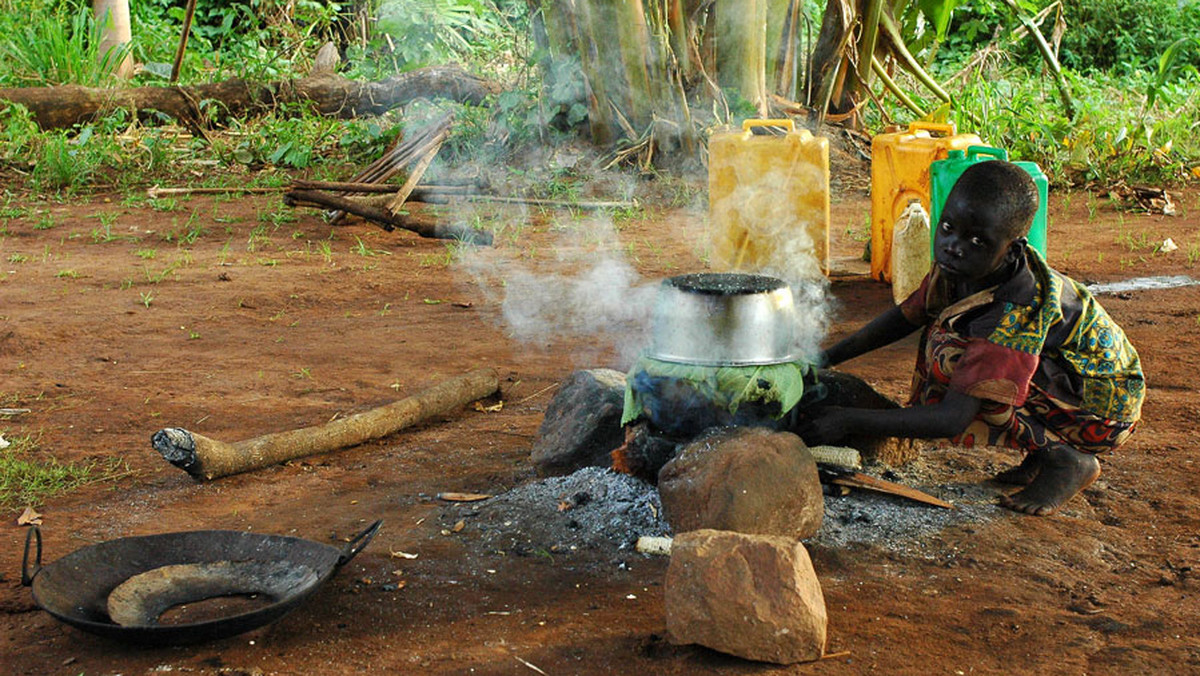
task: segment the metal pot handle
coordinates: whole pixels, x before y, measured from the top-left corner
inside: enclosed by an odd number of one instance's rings
[[[21,581],[23,586],[31,586],[35,577],[40,571],[42,567],[42,537],[40,532],[40,528],[36,525],[31,525],[27,533],[25,541],[22,563],[22,574]],[[29,560],[30,546],[32,541],[36,536],[36,550],[34,568],[30,573]]]
[[[336,564],[339,567],[347,563],[363,549],[365,548],[377,533],[382,524],[382,520],[377,520],[350,540],[340,555]]]

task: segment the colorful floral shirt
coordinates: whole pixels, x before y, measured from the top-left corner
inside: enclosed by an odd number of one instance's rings
[[[947,388],[988,401],[1020,407],[1024,404],[1032,385],[1097,417],[1131,424],[1139,419],[1144,396],[1144,380],[1138,354],[1121,329],[1084,286],[1050,268],[1036,250],[1030,248],[1009,281],[952,303],[949,286],[936,267],[900,307],[907,320],[926,327],[919,352],[912,403],[932,403],[942,398]]]

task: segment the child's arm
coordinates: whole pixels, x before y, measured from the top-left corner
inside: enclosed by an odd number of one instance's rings
[[[979,411],[982,400],[950,389],[943,401],[936,404],[894,409],[869,409],[829,407],[820,410],[799,433],[808,445],[835,444],[850,434],[872,436],[886,436],[906,438],[952,438],[964,431]]]
[[[898,306],[894,306],[851,335],[843,339],[825,351],[823,366],[832,366],[892,343],[907,336],[920,327],[911,323],[904,315]]]

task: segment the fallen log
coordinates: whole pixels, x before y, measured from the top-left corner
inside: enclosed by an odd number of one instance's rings
[[[491,245],[493,240],[491,233],[461,225],[421,221],[404,214],[392,214],[386,208],[362,203],[351,199],[313,190],[292,190],[284,195],[284,203],[290,206],[316,206],[346,212],[371,221],[390,231],[398,227],[415,233],[422,237],[441,239],[456,239],[470,244]]]
[[[441,383],[401,400],[322,425],[270,434],[232,443],[220,442],[180,428],[165,428],[154,433],[151,439],[152,446],[169,462],[199,480],[208,480],[261,468],[310,455],[341,449],[386,436],[495,393],[499,387],[498,374],[492,369],[479,369]]]
[[[0,100],[24,105],[43,129],[66,128],[91,121],[117,109],[130,109],[140,112],[158,111],[197,128],[208,128],[212,114],[234,117],[271,111],[290,115],[287,104],[307,102],[323,115],[345,118],[381,113],[419,98],[444,98],[464,103],[480,104],[488,94],[499,91],[498,85],[470,74],[457,65],[423,67],[378,82],[357,82],[330,73],[271,83],[255,83],[234,79],[216,83],[182,86],[119,88],[95,88],[72,85],[44,87],[0,88]]]

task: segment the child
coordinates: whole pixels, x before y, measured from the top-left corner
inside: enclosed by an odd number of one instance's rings
[[[947,438],[964,445],[1005,445],[1025,450],[1024,461],[996,477],[998,481],[1026,486],[1000,500],[1004,506],[1033,515],[1049,515],[1097,479],[1101,468],[1094,454],[1117,448],[1130,436],[1139,419],[1145,388],[1138,355],[1120,328],[1081,284],[1049,268],[1039,253],[1026,245],[1025,237],[1038,206],[1037,190],[1027,172],[1006,161],[988,161],[970,166],[953,187],[935,231],[933,267],[915,293],[850,336],[829,348],[823,356],[831,366],[891,343],[923,327],[909,406],[888,411],[830,407],[814,412],[800,433],[810,445],[834,443],[850,432],[899,437]]]

